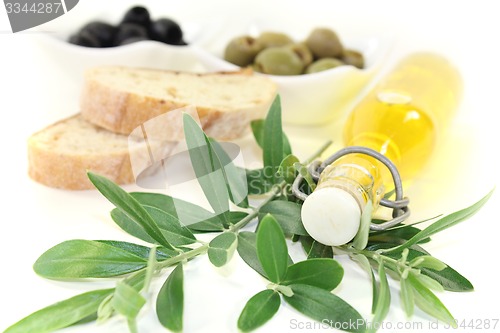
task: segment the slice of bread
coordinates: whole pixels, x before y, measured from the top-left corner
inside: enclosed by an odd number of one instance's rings
[[[151,156],[161,156],[166,157],[174,147],[175,143],[157,142],[151,142],[143,138],[131,137],[111,132],[85,121],[79,114],[51,125],[32,135],[28,140],[28,153],[29,167],[28,172],[31,178],[36,181],[51,187],[72,190],[94,189],[87,176],[87,171],[91,171],[105,176],[119,184],[133,183],[137,174],[152,164]],[[130,162],[133,155],[134,165]]]
[[[277,92],[276,84],[266,77],[243,72],[229,73],[212,73],[202,74],[124,67],[99,67],[87,70],[80,103],[82,116],[88,121],[116,133],[128,134],[149,119],[182,107],[195,106],[203,129],[208,135],[217,139],[226,140],[237,138],[248,132],[250,120],[264,118]],[[181,128],[181,124],[175,124],[171,127]]]

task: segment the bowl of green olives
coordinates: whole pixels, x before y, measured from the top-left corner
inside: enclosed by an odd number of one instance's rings
[[[250,68],[258,75],[267,75],[276,82],[281,96],[284,122],[303,125],[315,125],[338,119],[351,104],[369,82],[380,66],[390,46],[390,41],[379,38],[342,38],[330,27],[318,27],[313,29],[302,39],[294,38],[283,32],[266,30],[253,34],[242,34],[228,39],[218,48],[196,48],[200,61],[208,71],[226,71]]]

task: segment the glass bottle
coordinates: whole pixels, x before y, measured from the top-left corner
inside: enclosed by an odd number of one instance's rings
[[[439,135],[450,121],[458,105],[462,91],[462,81],[459,73],[446,59],[439,55],[431,53],[415,53],[404,58],[373,88],[351,112],[344,127],[343,137],[345,146],[361,146],[370,148],[386,156],[397,168],[403,181],[408,181],[420,171],[429,159],[436,144]],[[340,245],[349,242],[358,232],[361,214],[369,200],[376,207],[386,191],[393,187],[392,176],[384,165],[373,157],[359,154],[349,154],[337,160],[322,172],[316,190],[307,198],[302,210],[302,218],[306,229],[313,238],[326,245]]]

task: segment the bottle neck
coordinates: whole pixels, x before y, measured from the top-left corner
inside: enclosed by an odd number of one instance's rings
[[[383,167],[381,163],[375,159],[361,154],[350,154],[339,159],[329,166],[322,172],[318,183],[317,190],[330,187],[340,189],[350,194],[357,202],[362,212],[369,200],[376,208],[384,194],[384,183],[381,171]]]

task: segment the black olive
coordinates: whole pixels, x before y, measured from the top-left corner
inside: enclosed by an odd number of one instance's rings
[[[124,45],[130,44],[141,41],[145,41],[150,40],[149,38],[145,37],[130,37],[132,38],[128,38],[120,42],[119,46]]]
[[[180,40],[177,44],[173,44],[171,45],[185,46],[189,44],[185,41],[183,40],[182,40]]]
[[[174,21],[170,19],[166,18],[161,18],[151,23],[150,34],[151,39],[165,43],[173,45],[185,45],[185,42],[183,40],[183,34],[181,29],[179,25]]]
[[[93,35],[86,31],[82,31],[77,34],[73,35],[69,38],[69,43],[81,46],[88,47],[94,47],[96,48],[101,47],[99,40]]]
[[[121,23],[131,23],[140,25],[148,29],[151,23],[150,15],[147,9],[141,6],[135,6],[128,10],[125,14],[123,18]]]
[[[115,38],[114,45],[119,45],[125,40],[130,38],[139,37],[143,37],[147,39],[148,37],[147,29],[142,26],[136,24],[128,23],[123,23],[118,26],[118,30]]]
[[[101,47],[109,47],[113,46],[114,41],[117,30],[117,27],[107,23],[99,21],[94,21],[87,24],[81,29],[80,33],[87,32],[96,38],[99,42]]]

